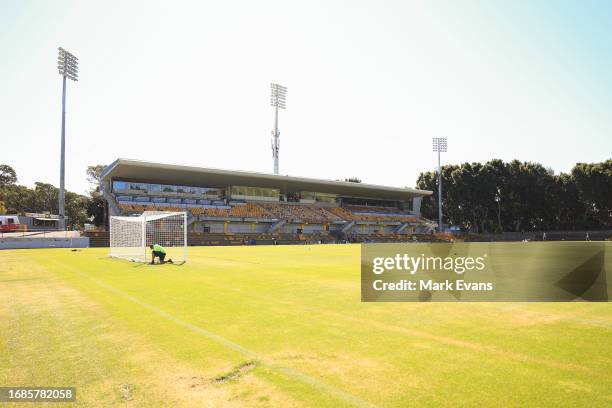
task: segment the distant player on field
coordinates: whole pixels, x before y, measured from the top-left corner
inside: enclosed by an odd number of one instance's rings
[[[155,264],[155,257],[159,258],[160,262],[160,264],[164,264],[165,262],[166,252],[165,248],[160,245],[156,244],[150,245],[150,247],[152,251],[152,259],[151,264]],[[168,259],[167,263],[173,263],[172,259]]]

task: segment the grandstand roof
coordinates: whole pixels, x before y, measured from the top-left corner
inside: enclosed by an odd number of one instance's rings
[[[327,180],[252,172],[167,164],[120,158],[108,166],[103,172],[101,177],[103,181],[120,180],[165,184],[207,187],[247,186],[279,189],[283,192],[292,191],[309,191],[336,194],[346,196],[396,200],[406,200],[416,197],[432,195],[431,191],[408,188],[391,187],[378,185]]]

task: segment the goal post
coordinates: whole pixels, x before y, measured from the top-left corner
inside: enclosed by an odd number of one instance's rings
[[[146,211],[138,216],[110,216],[110,256],[140,262],[151,262],[151,254],[150,245],[158,244],[164,247],[167,253],[167,259],[171,259],[175,262],[186,262],[187,258],[187,212],[154,211]]]

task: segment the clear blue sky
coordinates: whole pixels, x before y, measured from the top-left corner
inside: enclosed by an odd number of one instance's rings
[[[80,82],[69,84],[67,127],[67,188],[79,192],[86,191],[85,168],[91,164],[107,164],[119,157],[224,168],[271,172],[270,134],[274,115],[269,105],[269,82],[276,81],[288,87],[287,111],[281,112],[281,173],[333,179],[356,176],[367,182],[412,187],[419,172],[435,167],[431,137],[449,137],[449,153],[444,156],[444,162],[483,161],[495,158],[537,161],[558,171],[568,171],[576,161],[602,161],[612,156],[612,1],[321,1],[282,1],[181,2],[125,1],[3,1],[0,16],[0,47],[4,59],[0,65],[0,132],[2,143],[0,161],[16,168],[20,182],[31,186],[36,180],[58,184],[61,84],[56,68],[57,47],[62,45],[80,58]]]

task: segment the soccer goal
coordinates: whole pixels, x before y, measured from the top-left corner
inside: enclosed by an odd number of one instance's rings
[[[186,262],[187,258],[187,212],[146,211],[139,216],[110,216],[110,256],[138,262],[150,262],[152,253],[149,246],[156,244],[163,246],[167,252],[167,259],[171,259],[175,262]]]

